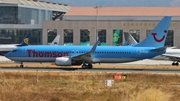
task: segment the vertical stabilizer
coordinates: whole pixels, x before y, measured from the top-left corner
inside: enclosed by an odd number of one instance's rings
[[[166,38],[170,24],[171,20],[171,16],[165,16],[158,24],[148,35],[144,40],[139,43],[133,46],[137,47],[164,47],[164,46],[166,39]]]
[[[137,42],[130,33],[126,32],[124,32],[125,42],[123,46],[134,45],[132,44],[137,44]]]
[[[23,40],[22,40],[21,44],[17,45],[18,46],[27,46],[29,43],[29,39],[31,34],[29,32]]]
[[[52,41],[51,45],[59,45],[60,35],[57,35],[53,41]]]

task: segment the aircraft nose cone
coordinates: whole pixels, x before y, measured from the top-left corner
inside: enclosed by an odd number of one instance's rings
[[[11,55],[10,54],[9,52],[5,54],[6,59],[7,58]]]

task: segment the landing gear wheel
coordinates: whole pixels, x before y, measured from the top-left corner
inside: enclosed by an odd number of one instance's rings
[[[88,65],[88,69],[92,69],[93,65],[92,67],[92,64],[89,63]]]
[[[89,64],[84,63],[82,66],[82,69],[92,69],[93,65],[92,67],[92,64],[88,63]]]
[[[177,66],[180,64],[177,62],[174,64]]]
[[[86,67],[86,64],[83,64],[82,67],[82,69],[86,69],[87,65]]]
[[[178,66],[180,64],[178,62],[174,62],[173,61],[172,66]]]
[[[21,64],[20,67],[21,68],[25,67]]]

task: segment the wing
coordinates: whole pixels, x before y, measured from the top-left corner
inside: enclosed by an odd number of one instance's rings
[[[174,47],[167,47],[167,49],[174,49],[178,47],[176,46],[172,46]]]
[[[180,55],[176,54],[178,55],[172,54],[174,55],[170,54],[163,54],[161,55],[167,57],[171,60],[174,60],[175,61],[180,59]]]
[[[79,60],[92,61],[91,53],[92,55],[95,51],[98,44],[98,40],[93,46],[89,52],[75,56],[70,57],[74,60]]]

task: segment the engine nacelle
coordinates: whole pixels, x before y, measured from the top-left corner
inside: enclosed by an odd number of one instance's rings
[[[68,57],[58,57],[57,59],[56,57],[55,64],[58,66],[71,66],[72,64],[72,59]]]

